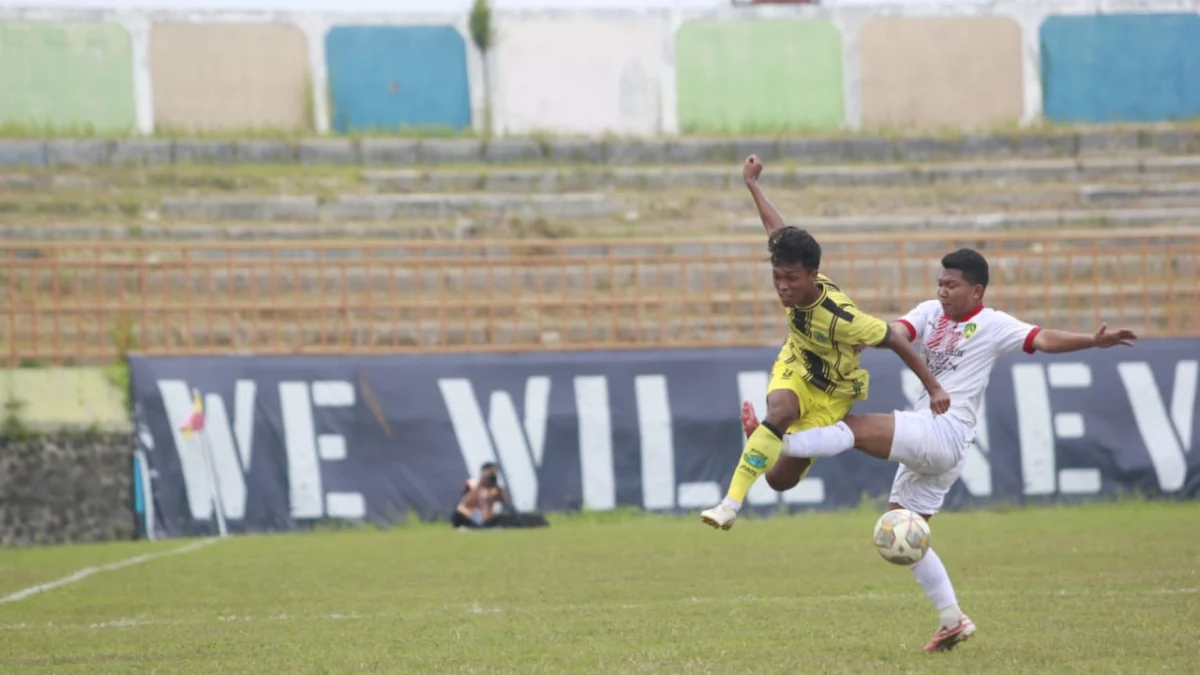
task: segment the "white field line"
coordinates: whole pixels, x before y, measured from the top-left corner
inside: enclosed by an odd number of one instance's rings
[[[202,618],[158,619],[152,617],[120,618],[89,624],[73,624],[49,622],[0,624],[0,631],[51,629],[55,630],[126,629],[145,627],[237,623],[309,622],[399,619],[419,619],[450,614],[482,615],[503,613],[508,610],[497,607],[485,607],[476,602],[466,606],[446,606],[441,610],[425,610],[406,612],[393,610],[367,613],[290,614],[286,612],[271,615],[249,616],[232,615]],[[757,602],[811,604],[855,602],[910,601],[919,599],[919,594],[862,593],[824,596],[780,596],[764,597],[749,595],[737,597],[694,597],[658,600],[643,604],[615,603],[599,603],[583,607],[587,611],[601,611],[649,609],[653,606],[674,605],[686,603],[736,604]],[[1061,589],[1043,594],[1054,598],[1069,597],[1102,599],[1122,596],[1187,595],[1200,594],[1199,587],[1120,591],[1094,591]],[[1028,597],[1039,593],[999,590],[982,590],[964,594],[968,599],[979,597]],[[577,604],[523,609],[546,613],[559,611],[576,613],[581,609]]]
[[[87,567],[79,570],[67,576],[48,582],[30,587],[4,597],[0,597],[0,605],[19,601],[34,595],[56,588],[74,583],[101,572],[113,571],[140,564],[162,557],[184,554],[212,544],[220,540],[215,538],[201,540],[167,551],[150,554],[144,554],[115,562],[95,567]]]

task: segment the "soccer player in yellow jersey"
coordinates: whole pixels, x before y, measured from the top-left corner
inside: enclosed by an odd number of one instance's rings
[[[783,434],[834,425],[847,415],[855,402],[868,398],[869,373],[859,366],[857,346],[890,347],[919,378],[929,392],[933,414],[943,413],[949,406],[949,398],[905,335],[894,335],[887,322],[862,312],[832,281],[820,273],[821,251],[819,244],[808,232],[787,225],[756,183],[764,165],[752,154],[744,164],[743,175],[768,234],[774,285],[787,316],[788,336],[773,366],[768,391],[766,417],[748,439],[724,501],[700,514],[703,523],[726,530],[732,527],[748,491],[758,477],[769,472],[768,482],[777,489],[789,489],[809,470],[811,458],[781,457]]]

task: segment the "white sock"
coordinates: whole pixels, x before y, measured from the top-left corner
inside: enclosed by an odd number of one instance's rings
[[[918,583],[938,610],[941,627],[955,626],[962,614],[957,602],[954,589],[944,565],[931,547],[920,561],[910,566]]]
[[[795,457],[831,457],[853,448],[855,443],[854,434],[844,422],[839,422],[835,425],[811,429],[784,435],[782,453]]]

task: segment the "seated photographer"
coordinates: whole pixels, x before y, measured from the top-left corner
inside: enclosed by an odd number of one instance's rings
[[[508,519],[502,514],[494,514],[494,506],[497,502],[508,505],[509,501],[507,493],[498,484],[498,466],[491,461],[482,465],[480,477],[466,480],[463,485],[462,494],[451,520],[453,526],[473,529],[498,527],[505,524]]]

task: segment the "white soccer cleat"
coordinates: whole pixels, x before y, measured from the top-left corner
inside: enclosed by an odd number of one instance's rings
[[[955,625],[941,628],[923,649],[926,652],[937,652],[953,650],[957,645],[970,639],[976,633],[976,627],[969,617],[963,615]]]
[[[728,504],[723,502],[701,513],[701,521],[707,524],[714,528],[725,530],[729,530],[733,525],[738,516],[738,511]]]

